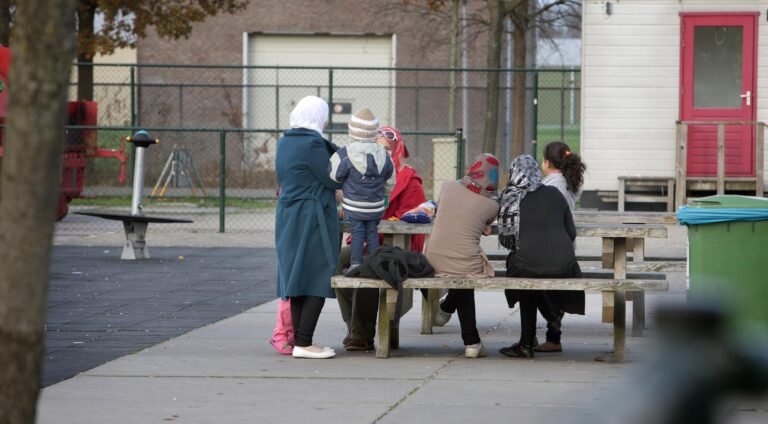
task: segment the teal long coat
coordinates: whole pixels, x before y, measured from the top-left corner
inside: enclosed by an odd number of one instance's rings
[[[275,237],[278,262],[278,274],[277,295],[283,298],[302,296],[336,297],[330,286],[330,279],[335,271],[339,250],[339,222],[334,191],[342,187],[329,177],[329,158],[339,148],[326,140],[316,131],[300,128],[289,130],[278,140],[276,156],[276,170],[281,189],[276,212]]]

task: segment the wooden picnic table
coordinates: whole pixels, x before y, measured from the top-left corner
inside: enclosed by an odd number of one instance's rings
[[[627,279],[627,247],[630,240],[634,241],[636,247],[638,242],[644,247],[645,238],[668,238],[667,227],[661,224],[639,224],[593,223],[576,222],[577,237],[601,237],[603,242],[603,269],[613,269],[613,279]],[[380,221],[378,232],[385,234],[385,244],[401,247],[407,251],[410,247],[410,234],[431,234],[432,224],[412,224],[401,221]],[[645,325],[645,311],[644,292],[627,292],[628,299],[633,301],[633,336],[642,336]],[[432,334],[432,317],[433,308],[437,307],[438,291],[431,288],[427,297],[422,302],[422,334]],[[614,322],[614,314],[626,312],[615,310],[614,293],[604,292],[603,297],[602,321],[607,323]],[[403,299],[403,314],[412,307],[412,292]],[[643,254],[638,255],[635,249],[634,261],[643,260]],[[497,226],[493,225],[493,233],[497,234]],[[393,331],[397,331],[397,323],[393,323]],[[348,231],[348,225],[342,228]]]

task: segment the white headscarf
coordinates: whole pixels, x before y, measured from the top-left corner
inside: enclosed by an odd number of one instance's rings
[[[322,135],[328,117],[329,109],[328,104],[322,99],[316,96],[306,96],[300,100],[290,114],[290,124],[291,128],[304,128],[316,131]]]

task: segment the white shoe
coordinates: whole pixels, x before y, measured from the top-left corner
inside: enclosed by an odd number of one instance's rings
[[[334,357],[336,353],[333,349],[327,348],[321,348],[312,346],[308,347],[304,347],[294,346],[292,353],[293,358],[321,359],[325,359]],[[310,351],[310,349],[308,349],[312,347],[316,348]]]
[[[478,358],[487,356],[487,352],[482,343],[481,342],[474,344],[465,346],[465,358]]]
[[[439,303],[436,308],[436,311],[433,317],[433,325],[436,326],[441,327],[448,323],[452,317],[452,313],[445,312],[441,308]]]

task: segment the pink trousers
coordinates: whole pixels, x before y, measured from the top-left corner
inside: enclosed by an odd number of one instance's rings
[[[289,355],[292,353],[294,342],[294,331],[292,323],[291,315],[290,300],[278,299],[278,307],[276,323],[272,338],[270,338],[269,342],[280,354]]]

